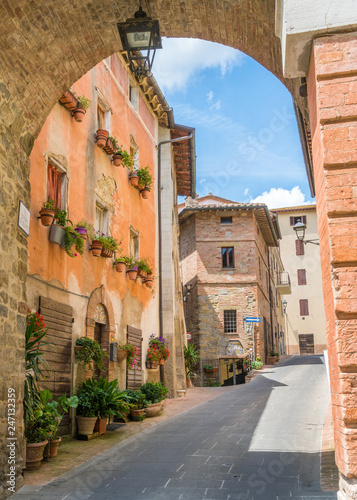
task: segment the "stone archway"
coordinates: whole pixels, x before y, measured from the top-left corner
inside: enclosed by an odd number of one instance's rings
[[[110,343],[115,334],[115,322],[113,306],[110,299],[103,286],[94,290],[91,295],[88,303],[86,321],[86,334],[89,338],[98,340],[97,335],[98,325],[100,329],[100,342],[101,348],[110,354]],[[112,363],[105,359],[104,364],[107,369],[107,373],[110,381],[114,379],[114,369]]]
[[[0,34],[0,110],[1,137],[0,144],[0,219],[2,231],[0,283],[4,291],[0,298],[0,335],[9,352],[2,365],[3,386],[14,386],[20,406],[22,401],[23,364],[16,359],[16,348],[23,345],[26,292],[27,246],[26,237],[17,226],[17,209],[20,199],[29,207],[30,189],[28,181],[30,152],[45,120],[61,93],[93,66],[112,53],[121,49],[116,23],[132,16],[138,6],[138,1],[119,0],[78,5],[70,0],[30,3],[25,0],[3,1],[0,6],[1,29]],[[352,487],[356,488],[357,464],[355,449],[357,414],[354,404],[357,365],[355,345],[357,281],[350,278],[355,272],[357,260],[355,239],[356,213],[356,102],[356,32],[316,41],[313,45],[308,81],[309,108],[312,119],[312,147],[319,219],[329,350],[332,363],[331,373],[338,465]],[[290,90],[304,112],[302,118],[306,117],[307,101],[298,94],[299,79],[283,79],[281,45],[275,33],[276,0],[220,0],[198,4],[193,0],[174,0],[168,3],[157,0],[149,0],[143,6],[151,16],[160,19],[162,34],[172,37],[196,37],[232,46],[251,56],[278,77]],[[0,402],[0,414],[6,415],[6,400]],[[108,311],[110,328],[114,327],[107,304],[101,299]],[[22,436],[22,423],[19,417],[17,431]],[[348,484],[342,498],[350,498]],[[1,452],[5,449],[6,440],[1,440]],[[1,424],[1,434],[5,437],[5,424]],[[19,438],[17,454],[21,456]],[[11,332],[11,345],[6,339]]]

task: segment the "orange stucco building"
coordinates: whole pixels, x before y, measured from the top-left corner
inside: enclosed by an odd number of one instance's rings
[[[106,372],[110,379],[117,378],[121,388],[137,388],[147,380],[159,381],[159,370],[146,370],[145,359],[150,335],[162,333],[172,345],[170,361],[165,368],[165,380],[172,394],[185,386],[182,350],[185,339],[184,321],[180,321],[180,300],[176,298],[170,314],[177,314],[176,325],[170,332],[160,296],[160,281],[167,280],[180,294],[180,283],[175,283],[175,267],[179,262],[164,262],[165,254],[159,252],[160,241],[158,228],[165,225],[165,216],[171,221],[171,211],[175,212],[176,199],[165,199],[165,192],[175,192],[178,184],[180,194],[191,193],[192,181],[186,187],[185,180],[192,175],[191,147],[183,142],[181,147],[187,147],[186,161],[180,164],[175,160],[174,147],[170,148],[161,162],[161,187],[161,204],[166,210],[158,211],[158,159],[157,146],[160,138],[186,136],[185,127],[177,127],[173,124],[172,113],[153,78],[148,79],[139,86],[127,69],[121,56],[114,54],[97,65],[72,86],[72,93],[78,97],[83,95],[92,101],[82,122],[76,122],[71,111],[58,101],[45,122],[31,153],[31,215],[28,269],[28,306],[41,312],[49,329],[49,339],[56,347],[55,351],[48,349],[47,356],[52,368],[46,383],[55,396],[74,391],[79,380],[84,376],[74,356],[74,344],[78,337],[87,336],[99,341],[102,348],[109,353],[111,342],[133,342],[139,352],[139,361],[136,370],[127,369],[125,361],[107,361]],[[66,211],[74,226],[83,219],[93,224],[95,229],[121,241],[122,254],[148,259],[153,270],[154,284],[152,290],[139,278],[130,281],[125,272],[118,273],[113,267],[114,258],[94,257],[90,249],[90,239],[86,241],[83,255],[69,256],[63,247],[48,240],[51,228],[42,225],[38,215],[43,203],[53,196],[55,191],[58,208]],[[144,199],[139,190],[131,185],[128,168],[122,165],[114,166],[112,155],[96,145],[96,133],[97,129],[106,129],[123,149],[132,154],[138,168],[149,166],[153,182],[148,198]],[[176,235],[172,232],[171,243],[177,246]],[[166,170],[169,174],[167,182],[170,186],[164,186]],[[166,330],[160,332],[160,316]],[[64,426],[63,432],[69,432],[69,427]],[[167,211],[168,202],[171,210]]]

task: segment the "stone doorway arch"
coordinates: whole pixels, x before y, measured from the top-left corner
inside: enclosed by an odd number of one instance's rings
[[[110,356],[110,343],[115,334],[115,320],[113,307],[109,296],[106,292],[103,286],[101,286],[93,291],[88,302],[86,320],[86,333],[87,337],[96,340],[100,343],[102,349],[106,351]],[[114,379],[114,368],[112,363],[108,359],[104,360],[105,372],[101,372],[101,376],[108,376],[110,381]]]

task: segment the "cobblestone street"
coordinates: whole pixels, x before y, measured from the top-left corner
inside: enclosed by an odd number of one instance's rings
[[[248,384],[239,386],[129,438],[44,486],[26,486],[12,497],[19,500],[66,500],[153,499],[256,500],[321,499],[336,498],[336,492],[321,492],[320,473],[322,430],[329,398],[325,366],[320,356],[294,357],[267,369]]]

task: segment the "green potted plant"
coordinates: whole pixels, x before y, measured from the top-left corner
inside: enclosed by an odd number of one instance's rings
[[[114,261],[113,266],[116,270],[118,272],[125,272],[126,270],[126,262],[125,257],[121,256],[118,256]]]
[[[140,258],[138,261],[138,276],[142,278],[144,281],[147,276],[147,273],[151,271],[151,269],[147,259],[145,258]]]
[[[99,377],[98,379],[93,378],[89,383],[96,386],[101,390],[98,393],[97,402],[98,418],[94,428],[94,432],[99,432],[100,435],[106,433],[106,426],[108,421],[108,417],[114,416],[122,418],[131,410],[124,398],[124,391],[119,389],[117,379],[110,382],[108,381],[108,377],[103,378]]]
[[[184,346],[185,374],[186,372],[186,381],[187,389],[190,385],[191,379],[196,377],[195,369],[196,369],[198,363],[200,358],[198,349],[192,343],[188,343],[188,347]]]
[[[215,367],[211,364],[206,364],[202,366],[204,367],[203,368],[206,373],[211,373],[218,372],[218,367]]]
[[[54,222],[51,226],[49,237],[49,241],[53,243],[57,244],[61,246],[64,244],[64,240],[67,226],[72,223],[67,216],[67,211],[63,210],[56,209],[54,220]]]
[[[76,122],[82,122],[83,118],[86,113],[86,111],[91,105],[91,100],[87,98],[83,95],[81,95],[77,97],[77,106],[75,110],[73,112],[73,116]]]
[[[139,177],[138,183],[139,189],[143,199],[147,199],[152,185],[152,175],[150,174],[150,170],[149,166],[147,166],[137,170],[137,173]]]
[[[112,257],[114,252],[118,252],[120,249],[122,242],[123,241],[119,241],[111,236],[107,235],[103,235],[101,240],[102,242],[102,247],[101,256],[102,256],[106,258],[110,258]]]
[[[64,247],[67,254],[72,258],[77,256],[78,254],[83,255],[84,249],[84,239],[79,233],[75,231],[71,225],[67,225],[65,228],[64,243]],[[75,250],[72,250],[74,246]]]
[[[84,371],[96,369],[102,371],[106,368],[103,364],[103,360],[109,357],[107,353],[102,349],[97,341],[86,337],[77,338],[75,346],[75,356],[77,361],[81,364]]]
[[[261,361],[257,360],[256,361],[252,361],[251,366],[251,368],[255,370],[259,370],[263,367],[263,363]]]
[[[117,141],[114,148],[114,154],[112,158],[113,164],[115,166],[126,166],[126,162],[124,162],[124,157],[126,156],[130,156],[124,149],[123,151],[123,146],[118,146]]]
[[[41,462],[43,458],[44,450],[48,442],[49,433],[51,432],[50,428],[50,424],[43,412],[44,406],[41,400],[41,393],[39,393],[39,401],[34,404],[32,413],[27,415],[24,421],[26,445],[26,470],[33,470],[37,469],[41,466]]]
[[[162,409],[162,402],[168,390],[163,386],[161,382],[155,383],[149,382],[144,384],[140,387],[140,391],[145,395],[145,399],[147,403],[147,406],[145,410],[146,417],[150,418],[156,416]]]
[[[103,246],[103,239],[104,233],[103,233],[99,231],[94,231],[96,232],[91,232],[89,235],[91,240],[91,244],[90,249],[94,257],[99,257],[101,254]]]
[[[128,395],[131,399],[130,408],[130,419],[134,421],[142,421],[145,417],[145,408],[147,407],[147,403],[145,399],[145,395],[139,390],[133,391],[135,390],[127,390]]]
[[[108,135],[105,146],[102,148],[108,153],[106,154],[110,155],[114,154],[114,142],[117,142],[115,138],[109,135]]]
[[[68,412],[70,408],[77,408],[78,402],[77,396],[72,396],[68,398],[64,395],[60,396],[57,401],[53,400],[53,396],[49,390],[44,390],[41,394],[41,399],[44,406],[43,409],[43,418],[47,419],[49,432],[49,457],[51,458],[57,456],[59,443],[61,442],[61,438],[58,435],[58,429],[64,414]]]
[[[78,430],[78,434],[88,436],[92,434],[98,417],[98,399],[102,397],[102,390],[97,385],[92,383],[92,379],[88,379],[79,386],[77,395],[78,397],[78,402],[76,418]]]
[[[43,226],[48,226],[52,225],[54,217],[56,212],[56,208],[55,201],[51,199],[50,199],[45,202],[44,202],[40,211],[41,222]]]
[[[125,260],[127,271],[127,276],[128,276],[130,280],[135,280],[137,276],[138,270],[138,262],[134,257],[130,256],[125,256]]]
[[[89,235],[87,234],[91,234],[95,231],[94,230],[93,224],[92,224],[88,222],[84,219],[81,219],[75,226],[75,231],[80,234],[83,238],[85,238]]]
[[[129,178],[130,178],[130,182],[131,186],[136,187],[138,187],[139,182],[139,178],[137,169],[133,166],[130,171]]]

